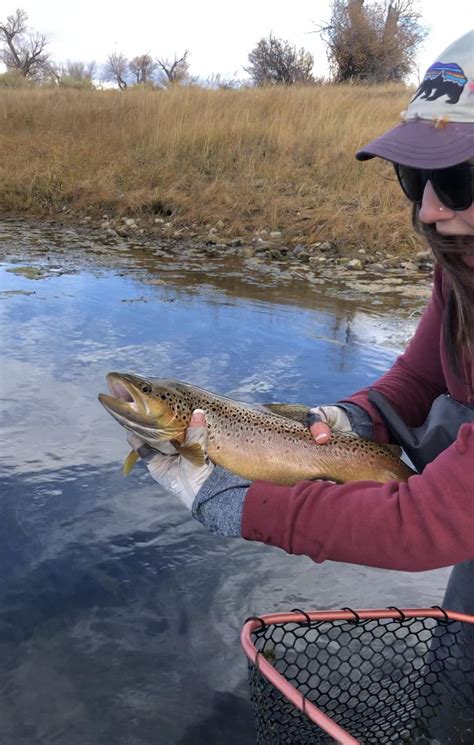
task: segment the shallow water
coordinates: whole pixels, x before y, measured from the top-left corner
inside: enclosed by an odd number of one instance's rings
[[[0,742],[10,745],[54,744],[83,745],[194,745],[256,742],[246,683],[246,663],[239,644],[239,631],[246,616],[294,608],[424,606],[441,602],[448,570],[411,574],[327,562],[324,566],[260,545],[209,536],[171,497],[163,494],[138,463],[128,480],[121,476],[121,463],[128,450],[123,432],[96,401],[107,371],[116,370],[178,378],[246,401],[331,402],[378,377],[390,364],[413,332],[419,310],[415,303],[388,297],[362,302],[333,284],[316,288],[243,268],[237,260],[207,260],[191,255],[181,262],[175,257],[154,256],[140,248],[97,254],[79,233],[35,227],[25,232],[18,221],[0,229],[3,259],[0,275],[2,429],[4,433],[0,504]],[[6,270],[36,266],[44,273],[36,280]]]

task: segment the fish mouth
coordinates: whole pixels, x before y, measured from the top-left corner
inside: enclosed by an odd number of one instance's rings
[[[100,393],[98,397],[100,402],[108,412],[122,424],[140,424],[146,426],[150,426],[155,420],[149,408],[147,401],[147,395],[138,387],[138,379],[135,381],[135,376],[113,372],[106,375],[106,381],[111,395]]]

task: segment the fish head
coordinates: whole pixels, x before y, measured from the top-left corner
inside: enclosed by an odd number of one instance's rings
[[[134,374],[113,372],[105,376],[110,394],[99,394],[99,401],[110,414],[126,429],[136,434],[151,446],[155,447],[165,441],[172,440],[183,441],[187,425],[191,412],[173,386],[171,381],[145,378]]]

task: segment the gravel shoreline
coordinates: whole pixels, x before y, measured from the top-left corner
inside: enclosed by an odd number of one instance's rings
[[[370,252],[362,248],[351,254],[329,242],[290,246],[283,245],[280,233],[262,231],[250,241],[239,238],[226,239],[218,234],[222,226],[219,220],[206,236],[187,229],[174,230],[172,221],[155,218],[153,222],[130,217],[112,218],[105,213],[100,221],[90,217],[77,218],[62,215],[57,218],[34,219],[0,214],[0,258],[26,261],[32,252],[18,246],[12,251],[10,229],[18,230],[18,225],[22,225],[22,235],[28,245],[28,231],[31,235],[31,245],[35,246],[34,254],[43,253],[41,240],[33,235],[36,229],[50,239],[51,251],[64,251],[67,256],[68,245],[74,246],[76,254],[82,245],[85,257],[88,251],[102,256],[103,261],[112,265],[124,255],[130,256],[135,250],[146,251],[159,259],[171,258],[175,261],[224,259],[233,257],[241,261],[243,272],[250,271],[284,281],[303,280],[310,285],[319,285],[329,282],[340,284],[358,295],[398,295],[416,300],[428,299],[431,290],[433,263],[430,251],[415,251],[410,259],[378,251]]]

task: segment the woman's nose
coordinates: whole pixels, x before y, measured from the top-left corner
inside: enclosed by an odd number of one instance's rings
[[[454,216],[455,213],[444,205],[439,199],[433,189],[431,182],[429,180],[426,184],[419,213],[420,220],[427,224],[450,219]]]

